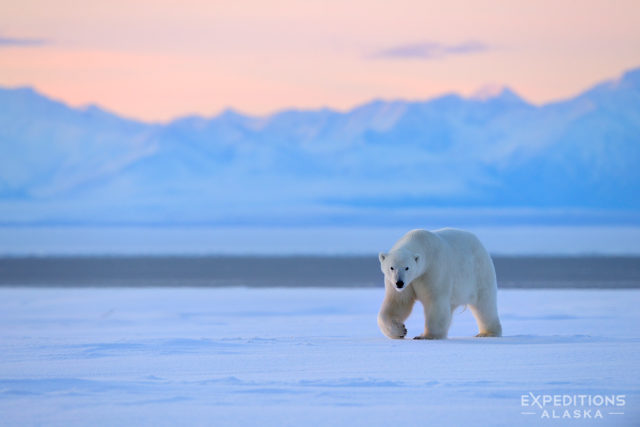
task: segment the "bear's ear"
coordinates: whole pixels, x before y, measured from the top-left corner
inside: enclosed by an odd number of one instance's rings
[[[414,261],[417,263],[419,259],[419,255],[414,255]]]
[[[387,255],[381,252],[379,254],[379,260],[381,264],[384,260],[385,260]]]

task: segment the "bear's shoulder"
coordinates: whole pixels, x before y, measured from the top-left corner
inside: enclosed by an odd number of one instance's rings
[[[477,240],[477,236],[471,232],[464,230],[453,228],[442,228],[444,229],[434,230],[433,234],[445,239],[445,240],[450,239],[454,239]]]
[[[420,251],[421,252],[425,250],[430,246],[432,246],[433,242],[437,237],[430,231],[422,229],[415,229],[406,233],[396,244],[393,249],[408,249],[414,252]]]

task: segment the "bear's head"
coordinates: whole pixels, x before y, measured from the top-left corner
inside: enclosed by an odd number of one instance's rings
[[[405,250],[392,251],[387,254],[383,253],[379,254],[381,269],[385,277],[385,282],[399,292],[406,288],[415,279],[421,274],[421,257],[417,254],[411,253]]]

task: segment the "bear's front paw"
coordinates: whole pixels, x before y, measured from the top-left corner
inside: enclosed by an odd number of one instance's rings
[[[486,332],[482,332],[477,334],[475,337],[498,337],[501,335],[495,332],[488,331]]]
[[[404,324],[398,323],[394,323],[392,326],[390,333],[390,337],[393,338],[400,339],[404,338],[407,334],[407,330]]]
[[[404,338],[407,334],[407,329],[404,324],[400,325],[402,326],[402,331],[401,338]]]
[[[401,339],[405,337],[407,333],[407,330],[405,326],[401,321],[395,320],[381,314],[378,318],[378,324],[383,334],[389,338],[396,339]]]

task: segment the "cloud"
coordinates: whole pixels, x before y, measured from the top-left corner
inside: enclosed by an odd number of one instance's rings
[[[43,39],[26,38],[4,37],[0,36],[0,48],[9,46],[10,48],[15,46],[20,47],[28,47],[41,46],[49,43],[47,40]]]
[[[473,41],[468,41],[458,44],[448,45],[432,42],[427,42],[401,45],[382,50],[373,54],[371,57],[381,59],[423,59],[427,60],[440,59],[450,55],[459,55],[483,52],[488,50],[492,47],[481,42]]]

